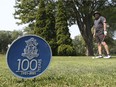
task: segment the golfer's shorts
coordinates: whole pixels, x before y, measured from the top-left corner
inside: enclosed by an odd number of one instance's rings
[[[96,35],[96,42],[99,43],[104,42],[104,38],[105,38],[104,34],[99,34],[101,35]]]

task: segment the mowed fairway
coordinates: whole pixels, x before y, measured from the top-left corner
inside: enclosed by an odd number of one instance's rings
[[[51,62],[47,70],[40,76],[35,79],[25,79],[18,78],[13,75],[8,68],[6,61],[5,55],[0,55],[0,87],[116,87],[116,57],[114,57],[110,59],[93,59],[90,57],[60,57],[53,57]]]

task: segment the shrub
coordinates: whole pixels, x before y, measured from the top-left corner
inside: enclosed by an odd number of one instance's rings
[[[75,54],[74,48],[72,46],[63,44],[59,46],[58,49],[58,55],[63,56],[71,56]]]

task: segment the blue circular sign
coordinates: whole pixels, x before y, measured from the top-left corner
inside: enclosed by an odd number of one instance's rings
[[[13,73],[15,75],[21,78],[35,78],[37,76],[41,75],[47,68],[51,60],[52,54],[51,49],[47,42],[40,37],[33,35],[26,35],[28,36],[23,36],[14,41],[11,45],[7,53],[7,63],[10,69]]]

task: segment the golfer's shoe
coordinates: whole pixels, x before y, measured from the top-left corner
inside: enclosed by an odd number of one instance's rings
[[[104,57],[104,58],[108,59],[112,57],[110,55],[108,55]]]
[[[97,56],[94,58],[103,58],[103,56],[99,55],[101,56]]]

